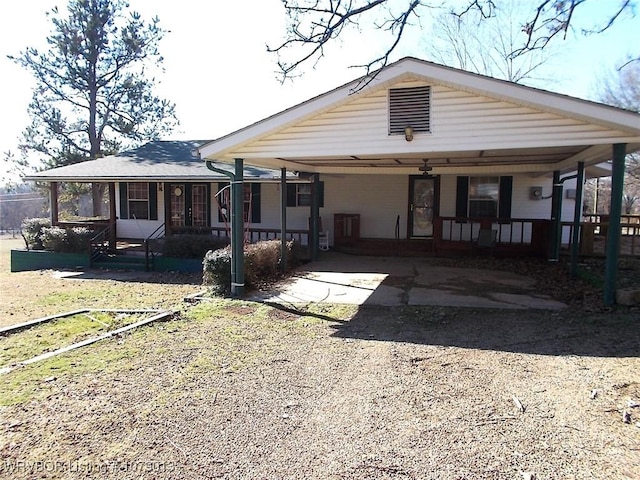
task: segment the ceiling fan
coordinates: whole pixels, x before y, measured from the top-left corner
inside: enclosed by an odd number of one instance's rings
[[[428,159],[423,159],[424,165],[419,167],[419,169],[422,173],[423,171],[423,175],[429,175],[429,173],[432,169],[432,167],[427,165]]]

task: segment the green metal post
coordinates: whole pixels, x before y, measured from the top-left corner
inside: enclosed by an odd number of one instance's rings
[[[577,270],[579,247],[579,242],[580,226],[582,218],[582,202],[584,183],[584,162],[578,162],[577,178],[576,183],[576,191],[573,228],[572,237],[571,263],[570,270],[570,274],[572,278],[577,278]]]
[[[243,233],[244,229],[244,193],[243,170],[243,158],[235,158],[235,180],[231,183],[232,206],[232,211],[231,215],[232,219],[232,262],[235,272],[235,283],[232,279],[231,291],[233,296],[238,297],[244,296],[245,287],[244,280],[244,237]]]
[[[244,295],[244,262],[243,229],[244,225],[243,218],[243,178],[242,159],[236,159],[236,174],[214,167],[212,161],[206,161],[205,164],[209,170],[222,174],[230,178],[231,198],[231,251],[231,291],[232,295],[238,297]],[[238,186],[238,162],[240,165],[240,183]],[[239,201],[236,199],[239,191]],[[236,214],[239,210],[239,215]]]
[[[604,303],[608,306],[615,304],[618,262],[620,243],[622,202],[625,166],[626,144],[613,144],[613,151],[610,210],[610,214],[606,245],[605,281],[604,292]]]
[[[559,239],[561,239],[561,209],[562,189],[562,185],[560,182],[560,171],[553,171],[553,178],[552,202],[551,211],[552,229],[551,238],[551,244],[550,261],[559,261],[559,252],[560,244]]]
[[[287,221],[286,217],[287,211],[287,195],[286,172],[286,168],[282,168],[281,173],[280,190],[281,196],[280,200],[281,208],[281,262],[280,267],[282,273],[285,273],[287,269],[286,259],[287,255],[287,249],[286,245],[287,241],[286,236]]]
[[[319,174],[314,174],[313,177],[312,191],[311,220],[312,227],[311,235],[312,239],[311,244],[311,256],[312,260],[317,260],[319,255],[319,218],[320,216],[319,211],[320,199]]]

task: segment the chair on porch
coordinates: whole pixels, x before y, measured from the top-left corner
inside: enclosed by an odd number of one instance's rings
[[[474,245],[475,249],[488,249],[490,254],[493,255],[493,251],[497,240],[497,230],[493,229],[481,228],[478,233],[478,237],[474,241]]]

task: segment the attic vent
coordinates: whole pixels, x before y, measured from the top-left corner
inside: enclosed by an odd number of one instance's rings
[[[389,135],[402,134],[405,132],[405,127],[410,126],[414,132],[430,132],[430,102],[431,86],[424,86],[420,87],[398,88],[389,90]]]

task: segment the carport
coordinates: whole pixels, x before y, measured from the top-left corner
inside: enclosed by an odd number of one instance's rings
[[[556,259],[554,249],[559,244],[563,182],[569,175],[577,180],[574,219],[576,236],[582,213],[582,189],[586,169],[610,160],[612,167],[611,206],[607,245],[607,269],[604,299],[606,304],[614,304],[620,233],[620,216],[626,154],[640,150],[640,114],[450,68],[413,58],[405,58],[382,69],[363,87],[359,79],[200,147],[199,152],[202,160],[235,162],[237,172],[231,184],[242,189],[242,169],[245,164],[281,169],[283,177],[287,171],[306,172],[318,187],[321,176],[340,175],[353,177],[354,196],[368,185],[358,185],[357,178],[362,175],[424,175],[429,178],[442,179],[457,177],[519,175],[533,186],[548,179],[552,187],[552,205],[547,214],[553,226],[549,241],[552,260]],[[233,292],[240,297],[244,291],[240,240],[234,243],[235,271],[232,281]],[[459,226],[478,220],[478,224],[510,221],[510,217],[477,219],[465,209],[465,215],[450,216],[452,222]],[[311,209],[314,259],[317,255],[319,201],[316,193]],[[284,244],[287,218],[283,186],[281,204],[282,239]],[[460,204],[460,199],[439,190],[439,201]],[[233,229],[242,231],[242,220],[239,215]],[[436,227],[431,234],[436,241],[441,234]]]

